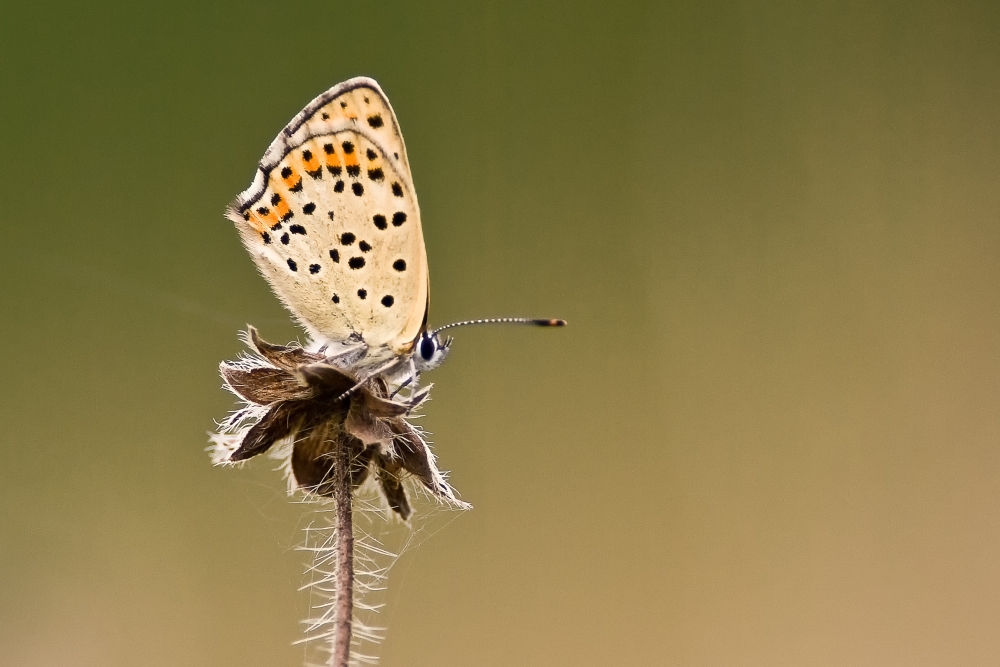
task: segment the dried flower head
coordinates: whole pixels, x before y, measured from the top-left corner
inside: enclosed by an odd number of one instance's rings
[[[435,459],[421,432],[406,418],[429,397],[429,385],[402,402],[391,397],[385,380],[378,376],[362,381],[350,368],[356,360],[349,353],[329,356],[321,352],[310,352],[301,347],[276,345],[262,341],[253,327],[249,327],[245,339],[252,353],[232,362],[224,362],[219,366],[226,387],[244,402],[244,406],[232,414],[213,437],[213,460],[221,464],[241,462],[266,452],[279,443],[288,443],[286,466],[293,487],[317,496],[332,497],[336,492],[334,474],[335,457],[345,450],[348,456],[351,484],[355,490],[372,476],[388,506],[404,521],[410,517],[412,509],[402,480],[411,475],[434,496],[448,504],[465,508],[436,466]]]

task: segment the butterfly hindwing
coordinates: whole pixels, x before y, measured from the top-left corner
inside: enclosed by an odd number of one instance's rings
[[[418,207],[401,134],[389,103],[374,80],[359,78],[342,83],[315,99],[282,131],[265,153],[251,187],[239,196],[227,213],[239,230],[245,246],[279,298],[316,339],[342,341],[359,333],[372,349],[386,348],[396,355],[407,350],[422,326],[427,300],[427,264]]]

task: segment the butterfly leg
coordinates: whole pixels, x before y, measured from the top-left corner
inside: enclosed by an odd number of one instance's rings
[[[402,389],[410,387],[410,398],[414,398],[419,382],[419,373],[416,368],[416,365],[412,357],[408,360],[406,372],[398,386],[391,393],[390,398],[394,398]]]
[[[417,371],[415,361],[411,355],[408,362],[408,382],[410,389],[411,398],[419,385],[419,372]]]
[[[420,374],[412,357],[409,363],[409,378],[397,390],[401,389],[405,386],[409,386],[408,402],[411,410],[416,408],[423,403],[426,399],[430,390],[433,385],[428,385],[422,389],[418,389]]]
[[[370,380],[384,373],[391,372],[394,368],[398,366],[400,362],[396,359],[392,359],[381,366],[377,367],[366,375],[352,387],[337,397],[335,402],[347,399]]]
[[[408,378],[403,382],[390,394],[389,398],[392,399],[404,388],[410,384],[413,378]]]
[[[343,368],[349,368],[357,363],[367,355],[368,351],[368,346],[362,342],[358,344],[350,346],[326,356],[325,362]]]

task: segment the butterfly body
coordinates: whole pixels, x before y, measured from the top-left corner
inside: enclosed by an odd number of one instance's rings
[[[418,373],[437,367],[446,357],[452,338],[438,336],[442,329],[468,324],[509,323],[561,326],[562,320],[507,318],[462,322],[428,331],[429,277],[420,214],[401,130],[388,100],[375,80],[358,76],[335,86],[311,101],[273,140],[259,164],[252,183],[227,209],[227,216],[235,223],[245,247],[277,296],[312,337],[311,351],[324,353],[328,362],[353,373],[359,380],[341,399],[377,376],[398,390],[407,385],[415,405]]]

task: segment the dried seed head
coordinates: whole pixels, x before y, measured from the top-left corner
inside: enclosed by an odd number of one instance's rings
[[[252,326],[246,333],[247,344],[259,355],[220,365],[220,370],[227,387],[248,405],[223,424],[223,431],[214,438],[217,451],[226,462],[240,462],[264,453],[277,444],[287,442],[287,468],[294,479],[296,487],[310,494],[329,497],[334,491],[331,479],[334,455],[340,450],[348,451],[352,486],[356,488],[369,478],[372,469],[386,504],[404,520],[413,512],[402,481],[410,474],[435,497],[452,505],[464,507],[435,465],[434,457],[420,433],[406,419],[407,414],[426,399],[431,386],[424,387],[405,403],[390,399],[389,387],[381,377],[370,378],[357,388],[359,378],[352,371],[333,364],[336,359],[295,346],[275,345],[262,340]]]

